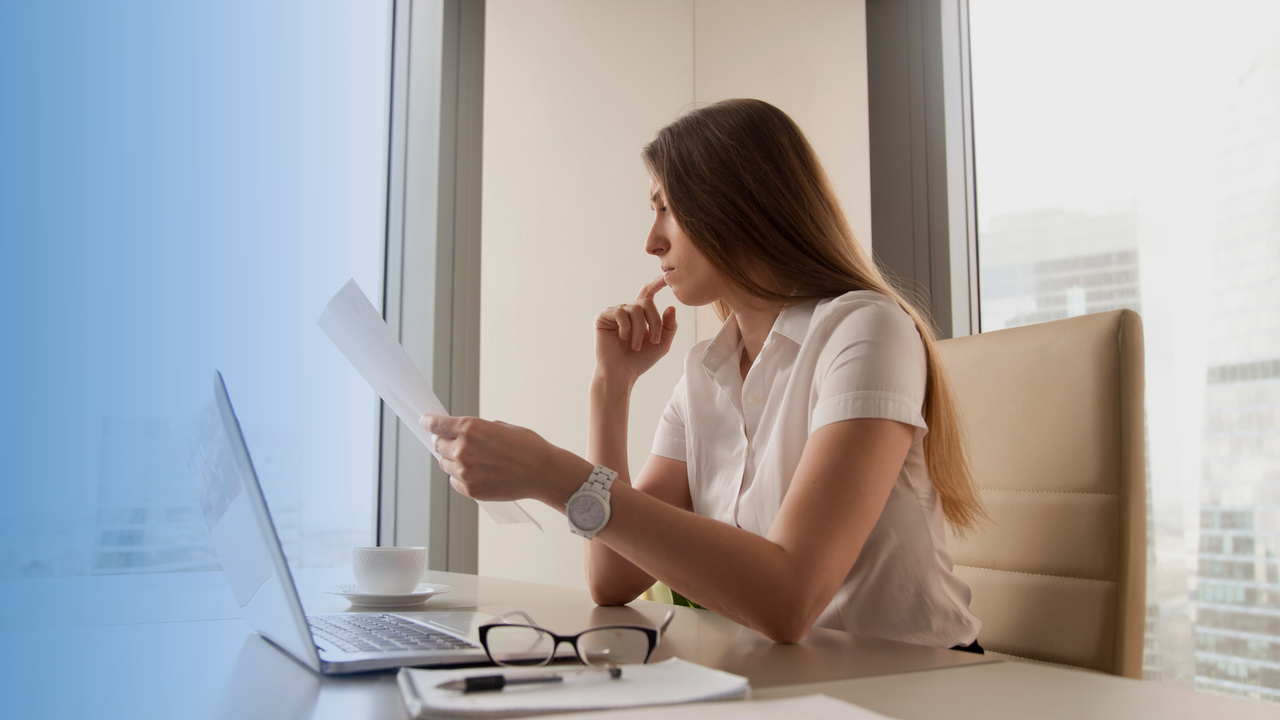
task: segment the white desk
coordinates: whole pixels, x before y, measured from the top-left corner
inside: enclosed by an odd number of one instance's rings
[[[270,718],[274,720],[405,718],[391,672],[341,678],[320,678],[252,633],[241,620],[220,573],[142,578],[77,578],[4,584],[7,611],[24,619],[15,634],[44,640],[45,648],[0,662],[0,706],[8,717],[183,718]],[[1280,718],[1280,708],[1086,672],[1002,662],[966,653],[919,647],[818,630],[800,644],[782,646],[709,612],[681,608],[654,659],[674,655],[750,677],[758,698],[822,692],[898,718],[1110,717],[1121,718]],[[571,631],[595,623],[643,616],[656,623],[669,607],[640,601],[627,608],[596,608],[583,591],[446,573],[432,573],[426,581],[453,585],[456,591],[432,599],[423,609],[477,609],[494,615],[521,608],[552,630]],[[322,590],[350,580],[345,572],[302,571],[298,578],[308,613],[348,611],[347,602]]]
[[[952,720],[1193,720],[1280,720],[1280,705],[1198,693],[1191,690],[1096,673],[1014,661],[975,666],[896,675],[768,688],[756,692],[754,697],[771,698],[820,693],[845,700],[900,720],[919,720],[945,718]]]

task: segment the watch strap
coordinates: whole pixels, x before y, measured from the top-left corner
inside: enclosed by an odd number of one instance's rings
[[[593,470],[591,475],[581,488],[584,489],[590,489],[600,493],[606,497],[609,497],[609,491],[613,482],[617,477],[617,473],[604,466],[596,465]]]

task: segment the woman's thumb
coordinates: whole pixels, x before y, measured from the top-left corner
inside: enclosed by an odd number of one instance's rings
[[[668,348],[673,339],[677,329],[676,310],[675,306],[669,306],[663,311],[662,318],[663,331],[662,336],[662,345]]]

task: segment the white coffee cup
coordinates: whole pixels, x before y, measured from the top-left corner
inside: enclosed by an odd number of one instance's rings
[[[427,552],[426,547],[359,547],[352,550],[353,571],[360,592],[384,594],[400,594],[413,592],[417,587],[426,568]]]

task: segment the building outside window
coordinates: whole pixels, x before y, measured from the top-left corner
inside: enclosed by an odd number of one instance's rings
[[[1147,679],[1280,702],[1280,102],[1280,4],[1237,0],[1209,5],[1144,1],[1048,3],[969,0],[982,329],[988,331],[1120,308],[1136,309],[1143,315],[1146,343],[1149,570],[1145,672]]]

